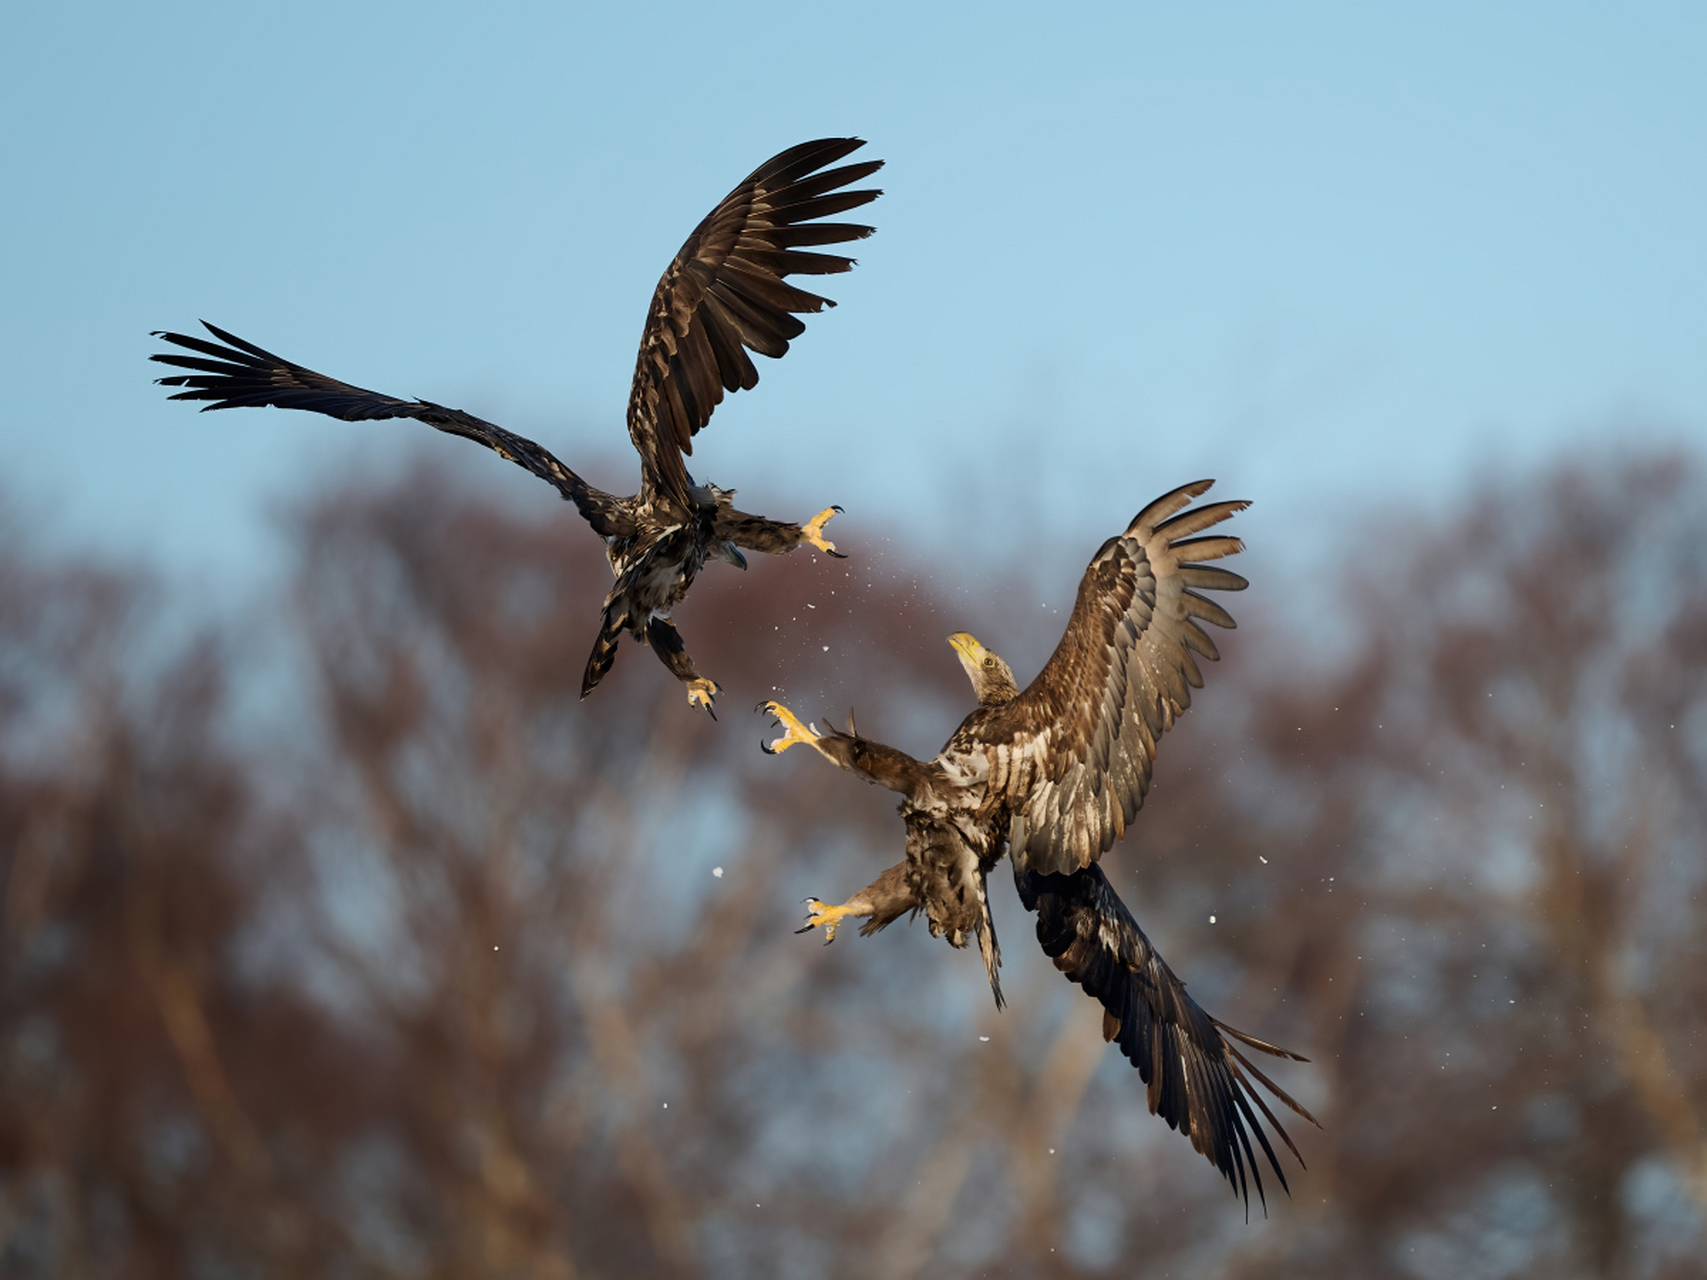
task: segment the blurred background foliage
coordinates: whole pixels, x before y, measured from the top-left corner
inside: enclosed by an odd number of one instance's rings
[[[1012,1008],[995,1012],[978,961],[906,927],[825,948],[795,934],[804,895],[844,896],[893,859],[901,834],[891,799],[810,760],[763,758],[752,703],[780,692],[805,715],[858,713],[863,731],[926,755],[971,702],[943,636],[965,626],[1033,673],[1063,623],[1025,578],[959,595],[894,548],[713,570],[678,616],[702,667],[726,686],[718,724],[694,714],[651,658],[628,645],[607,685],[581,705],[577,681],[607,574],[599,548],[568,511],[524,518],[430,465],[304,498],[287,518],[295,576],[267,607],[210,619],[145,571],[47,551],[14,509],[0,542],[0,1271],[15,1277],[354,1277],[1318,1275],[1446,1277],[1707,1275],[1707,858],[1707,494],[1699,466],[1667,456],[1498,477],[1451,511],[1344,528],[1341,565],[1253,590],[1195,708],[1165,742],[1146,812],[1104,864],[1161,950],[1211,1013],[1314,1059],[1276,1072],[1324,1126],[1292,1126],[1308,1165],[1248,1217],[1190,1144],[1147,1114],[1137,1075],[1100,1041],[1098,1009],[1051,970],[1003,878],[998,907]],[[1084,562],[1093,548],[1042,547],[1036,563]],[[1186,476],[1135,479],[1131,508]]]

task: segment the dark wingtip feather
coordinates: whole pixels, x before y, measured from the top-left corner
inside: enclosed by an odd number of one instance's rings
[[[1300,1057],[1223,1024],[1200,1009],[1150,945],[1095,863],[1072,873],[1016,872],[1016,885],[1026,909],[1037,913],[1037,941],[1065,975],[1104,1006],[1105,1036],[1114,1040],[1145,1082],[1151,1111],[1194,1143],[1248,1207],[1253,1188],[1265,1217],[1268,1211],[1259,1150],[1285,1193],[1292,1192],[1263,1120],[1303,1167],[1298,1148],[1252,1082],[1316,1125],[1314,1118],[1259,1070],[1236,1047],[1238,1042],[1291,1060]]]

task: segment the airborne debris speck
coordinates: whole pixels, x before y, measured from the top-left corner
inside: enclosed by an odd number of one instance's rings
[[[830,647],[827,645],[822,646],[824,652],[828,652]]]
[[[1212,914],[1208,917],[1209,923],[1214,924],[1216,923],[1217,919],[1216,915]]]
[[[718,866],[713,869],[713,874],[715,878],[722,878],[724,873],[724,869],[722,866]]]

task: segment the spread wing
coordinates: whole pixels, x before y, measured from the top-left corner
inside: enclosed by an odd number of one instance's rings
[[[1248,1203],[1247,1169],[1264,1204],[1260,1167],[1252,1147],[1253,1134],[1284,1189],[1286,1178],[1252,1104],[1296,1157],[1298,1150],[1252,1084],[1252,1078],[1312,1125],[1318,1122],[1251,1063],[1231,1040],[1268,1054],[1299,1061],[1307,1060],[1220,1023],[1201,1008],[1150,943],[1099,868],[1093,865],[1069,874],[1047,875],[1016,869],[1016,883],[1025,906],[1037,914],[1037,938],[1058,969],[1104,1006],[1104,1040],[1116,1041],[1148,1087],[1149,1109],[1191,1140]]]
[[[773,157],[735,188],[693,231],[657,284],[643,333],[628,407],[628,429],[642,460],[647,492],[662,491],[686,506],[688,482],[682,455],[692,453],[692,438],[707,422],[724,393],[755,387],[759,377],[747,350],[779,359],[805,327],[795,313],[815,313],[834,302],[786,283],[786,275],[843,273],[855,264],[850,258],[808,251],[810,247],[858,240],[872,233],[870,225],[815,221],[865,205],[882,193],[878,189],[840,190],[880,169],[883,161],[869,161],[818,172],[865,144],[855,137],[802,143]]]
[[[163,331],[153,335],[196,354],[162,353],[151,356],[153,361],[193,372],[158,379],[159,385],[184,388],[170,399],[207,402],[202,411],[248,406],[270,406],[315,412],[346,421],[412,417],[450,434],[474,440],[549,482],[578,506],[603,537],[632,531],[632,522],[616,500],[591,487],[540,445],[465,412],[420,400],[406,400],[359,388],[295,364],[204,321],[203,325],[218,341]]]
[[[969,718],[944,754],[986,753],[991,787],[1012,813],[1008,845],[1017,869],[1063,874],[1090,865],[1122,835],[1148,790],[1158,739],[1190,702],[1190,688],[1203,685],[1195,655],[1214,660],[1219,654],[1201,622],[1232,629],[1232,616],[1199,590],[1242,590],[1244,578],[1204,562],[1240,552],[1240,541],[1228,536],[1193,537],[1249,505],[1235,500],[1184,509],[1213,485],[1206,479],[1175,490],[1145,507],[1121,536],[1106,541],[1087,568],[1064,636],[1044,669],[1024,692],[1001,708]]]

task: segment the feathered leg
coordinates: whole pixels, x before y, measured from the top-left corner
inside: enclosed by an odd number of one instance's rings
[[[716,536],[739,547],[769,554],[785,554],[803,544],[810,545],[835,558],[846,558],[823,535],[823,528],[831,518],[843,509],[839,506],[832,506],[824,509],[804,525],[777,521],[728,508],[718,512],[715,525]]]
[[[713,681],[699,676],[693,662],[677,629],[667,619],[654,617],[648,622],[647,639],[654,652],[669,670],[686,686],[691,705],[704,707],[712,717],[716,719],[713,703],[719,688]]]
[[[761,741],[761,748],[768,754],[779,754],[795,744],[810,745],[821,755],[839,767],[857,773],[871,781],[913,798],[929,783],[930,768],[905,753],[852,732],[844,733],[826,723],[828,732],[820,734],[815,725],[804,724],[781,703],[773,700],[760,703],[757,710],[775,716],[785,731],[782,736],[768,743]],[[849,729],[854,728],[850,710]]]
[[[950,854],[952,867],[910,836],[907,859],[883,872],[874,882],[841,904],[829,905],[814,897],[807,898],[808,917],[799,934],[823,926],[826,946],[833,940],[844,918],[869,918],[860,931],[862,937],[879,932],[904,914],[924,910],[929,917],[931,934],[945,937],[956,949],[964,945],[969,935],[976,938],[998,1009],[1005,1006],[999,978],[1000,953],[986,895],[984,869],[974,857],[969,865]]]
[[[808,922],[796,932],[804,933],[823,925],[826,946],[833,941],[842,920],[848,917],[870,917],[860,931],[865,937],[884,928],[902,915],[919,907],[920,903],[909,882],[908,864],[903,862],[886,870],[871,884],[840,905],[830,906],[814,897],[805,899],[808,910]]]

